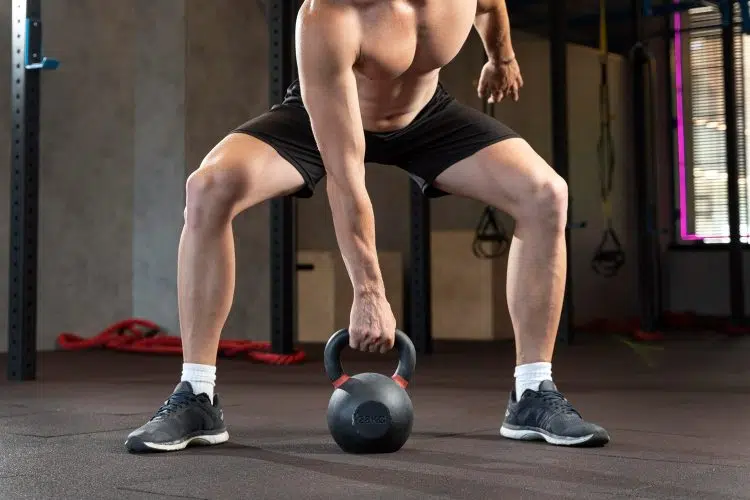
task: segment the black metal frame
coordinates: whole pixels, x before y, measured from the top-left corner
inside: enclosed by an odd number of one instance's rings
[[[569,178],[568,106],[567,91],[567,45],[568,35],[567,0],[549,0],[550,26],[549,24],[551,88],[552,125],[553,145],[553,168],[566,182]],[[570,230],[569,224],[565,232],[567,255],[567,271],[565,292],[557,339],[561,343],[570,344],[574,341],[572,289]],[[569,206],[569,221],[571,211]]]
[[[662,58],[668,62],[669,71],[664,71],[662,76],[665,88],[669,89],[669,98],[664,100],[664,105],[660,108],[669,119],[668,156],[669,165],[673,166],[677,165],[677,142],[675,137],[677,133],[677,118],[674,85],[673,43],[675,32],[672,16],[673,12],[665,9],[662,15],[665,31],[662,35],[664,43]],[[678,205],[675,201],[678,195],[676,184],[673,179],[675,173],[670,173],[672,178],[668,184],[670,205],[670,243],[674,243],[677,234],[675,221],[679,220],[679,212]],[[642,13],[648,16],[648,11]],[[637,4],[632,7],[637,9]]]
[[[654,332],[658,330],[660,315],[659,309],[660,299],[654,294],[658,288],[659,278],[655,251],[658,247],[658,221],[654,213],[656,195],[654,185],[656,181],[653,170],[654,166],[650,152],[650,143],[646,126],[646,120],[650,119],[649,108],[644,87],[647,74],[645,70],[648,60],[644,49],[641,45],[645,7],[642,0],[632,0],[632,31],[631,35],[633,44],[632,71],[632,95],[634,156],[634,179],[636,195],[637,229],[637,257],[640,329],[645,332]]]
[[[33,67],[42,63],[41,0],[13,1],[12,10],[12,77],[11,94],[12,112],[10,201],[11,199],[8,329],[8,367],[7,374],[9,380],[33,380],[36,376],[38,217],[39,165],[40,67]]]
[[[726,135],[726,152],[728,187],[728,210],[730,234],[729,253],[730,308],[731,314],[731,321],[737,324],[742,324],[745,320],[744,304],[745,300],[743,260],[743,245],[740,239],[740,210],[738,136],[737,119],[736,71],[734,54],[735,34],[735,28],[733,24],[734,0],[723,0],[721,7],[723,19],[722,38],[723,65]]]
[[[287,354],[293,352],[295,340],[297,336],[296,279],[296,200],[290,196],[272,200],[270,205],[270,304],[271,348],[274,353]],[[281,103],[289,86],[295,77],[294,35],[296,15],[299,5],[298,0],[271,0],[267,6],[269,39],[269,100],[271,105]]]
[[[423,354],[432,353],[431,310],[431,243],[430,200],[423,194],[419,185],[415,181],[410,181],[410,202],[411,214],[409,262],[406,267],[406,278],[404,284],[404,310],[407,321],[407,331],[415,346],[418,353]]]

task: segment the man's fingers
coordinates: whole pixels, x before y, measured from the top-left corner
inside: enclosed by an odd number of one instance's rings
[[[364,338],[359,342],[358,349],[359,350],[363,352],[367,352],[369,350],[371,343],[372,345],[372,341],[368,336],[364,336]]]
[[[352,335],[350,331],[349,343],[350,347],[355,350],[365,350],[367,342],[367,337],[360,334],[353,334]]]
[[[487,83],[481,80],[480,81],[478,86],[477,87],[478,98],[483,99],[487,96],[487,92],[488,88]]]
[[[350,335],[349,345],[352,349],[364,352],[379,353],[385,353],[392,349],[395,343],[395,338],[385,334],[376,335],[374,334],[360,334],[358,335]]]
[[[489,88],[487,89],[486,98],[488,103],[493,103],[497,102],[497,90],[494,88]]]

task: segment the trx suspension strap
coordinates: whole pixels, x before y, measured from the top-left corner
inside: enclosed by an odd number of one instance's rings
[[[600,0],[600,82],[599,97],[600,119],[600,135],[597,147],[600,173],[600,193],[605,226],[601,240],[591,261],[593,270],[603,276],[610,277],[616,275],[625,262],[625,255],[618,237],[612,225],[612,210],[611,195],[613,188],[613,181],[615,166],[615,158],[614,141],[611,128],[612,116],[609,97],[608,76],[608,44],[606,10],[606,0]]]

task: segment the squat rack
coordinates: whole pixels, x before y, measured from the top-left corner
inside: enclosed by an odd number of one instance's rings
[[[9,380],[33,380],[36,374],[37,272],[38,233],[39,151],[40,88],[41,70],[52,70],[57,68],[58,62],[43,56],[42,43],[41,0],[17,0],[12,3],[12,69],[11,100],[12,106],[10,208],[10,250],[8,328],[8,365],[7,374]]]

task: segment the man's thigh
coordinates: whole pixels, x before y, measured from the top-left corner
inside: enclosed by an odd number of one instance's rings
[[[262,115],[249,121],[232,131],[232,135],[241,134],[253,136],[270,146],[285,160],[300,173],[304,180],[304,186],[293,195],[300,197],[311,197],[319,181],[325,176],[325,169],[313,135],[309,116],[305,108],[291,101],[289,94],[287,100],[280,105],[275,106],[270,110]]]
[[[525,203],[533,199],[535,189],[546,184],[558,182],[559,177],[540,155],[524,140],[518,137],[513,137],[493,144],[458,162],[443,171],[434,181],[434,187],[445,192],[477,200],[500,209],[513,216],[520,216]]]

